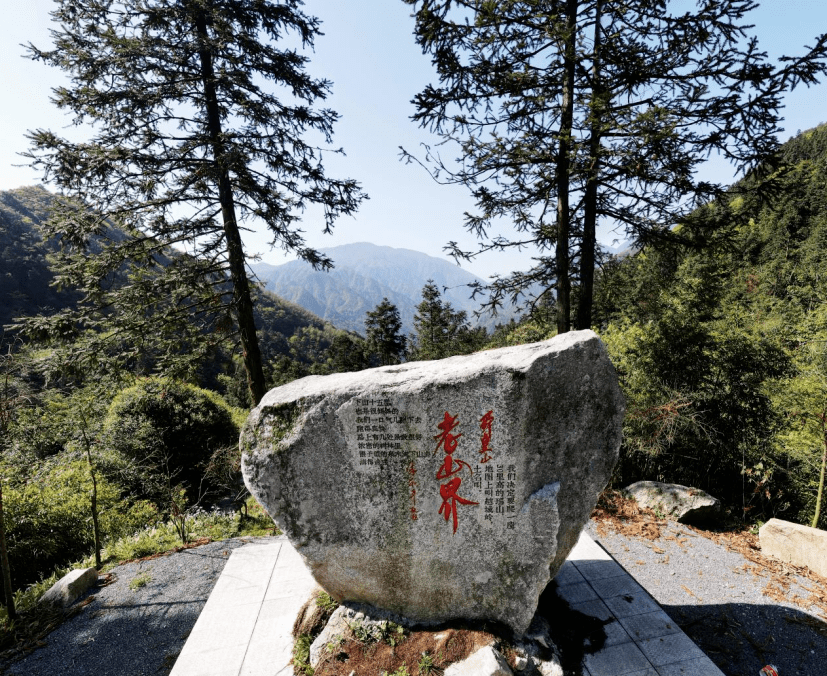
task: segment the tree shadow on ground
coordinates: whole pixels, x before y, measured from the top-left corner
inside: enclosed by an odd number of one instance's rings
[[[729,603],[698,605],[664,605],[663,609],[727,676],[742,676],[746,674],[758,674],[761,668],[772,663],[783,676],[811,676],[827,673],[827,622],[805,612],[784,606]]]

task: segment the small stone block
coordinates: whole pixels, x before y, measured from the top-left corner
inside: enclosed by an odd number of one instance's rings
[[[584,659],[584,664],[592,676],[619,676],[635,672],[641,671],[645,674],[647,669],[651,669],[651,665],[645,656],[635,644],[631,642],[613,646],[605,647],[595,654],[587,654]],[[652,668],[652,675],[657,676],[656,672]]]
[[[707,657],[703,657],[685,661],[673,663],[659,667],[657,672],[662,676],[724,676],[723,672]]]
[[[827,531],[822,530],[773,518],[766,522],[759,530],[759,536],[762,553],[799,566],[806,566],[819,575],[827,578]]]
[[[63,607],[67,607],[98,581],[98,574],[95,568],[77,569],[70,572],[57,582],[40,598],[39,602]]]
[[[646,656],[655,667],[659,667],[668,664],[686,661],[706,656],[690,638],[682,633],[641,640],[637,643]]]

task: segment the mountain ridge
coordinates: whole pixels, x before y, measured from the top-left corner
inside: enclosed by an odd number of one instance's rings
[[[450,303],[455,310],[465,311],[471,324],[492,330],[496,325],[517,317],[519,313],[515,307],[501,309],[496,317],[487,313],[478,318],[473,315],[481,306],[482,298],[473,299],[471,285],[485,281],[457,265],[415,250],[361,242],[326,248],[322,252],[334,261],[334,268],[328,272],[313,271],[309,264],[297,260],[275,266],[263,262],[250,267],[270,291],[287,300],[303,307],[341,328],[363,333],[365,315],[386,297],[398,308],[405,333],[413,333],[413,318],[421,298],[422,287],[431,279],[437,285],[444,301]]]

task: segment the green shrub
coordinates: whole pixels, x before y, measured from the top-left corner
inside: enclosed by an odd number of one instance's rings
[[[120,479],[140,496],[165,503],[174,486],[183,485],[191,502],[215,496],[223,487],[217,476],[226,476],[228,472],[218,471],[205,476],[213,457],[230,467],[229,474],[237,476],[239,430],[234,417],[234,411],[216,394],[172,379],[152,377],[140,380],[137,384],[120,392],[110,406],[104,423],[102,445],[121,459],[121,466],[117,468]]]
[[[86,463],[78,460],[67,460],[58,456],[43,464],[27,481],[7,483],[3,489],[4,519],[13,586],[19,588],[51,573],[54,568],[87,556],[94,546],[90,506],[91,481]],[[99,476],[97,491],[100,526],[104,538],[112,540],[121,537],[158,519],[157,511],[150,503],[140,500],[123,500],[118,486]],[[13,474],[16,469],[3,467],[4,477]]]

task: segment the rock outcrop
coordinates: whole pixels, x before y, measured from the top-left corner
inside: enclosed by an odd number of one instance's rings
[[[720,501],[701,489],[672,484],[653,481],[639,481],[625,488],[624,493],[633,498],[642,507],[648,508],[674,519],[681,523],[700,524],[712,522],[719,518],[721,509]]]
[[[241,436],[243,474],[247,486],[301,553],[318,583],[335,599],[367,603],[425,624],[459,618],[501,621],[520,633],[528,627],[543,589],[565,560],[617,461],[624,408],[615,373],[602,343],[592,331],[572,332],[544,342],[431,362],[416,362],[353,373],[308,377],[270,391],[249,417]]]

